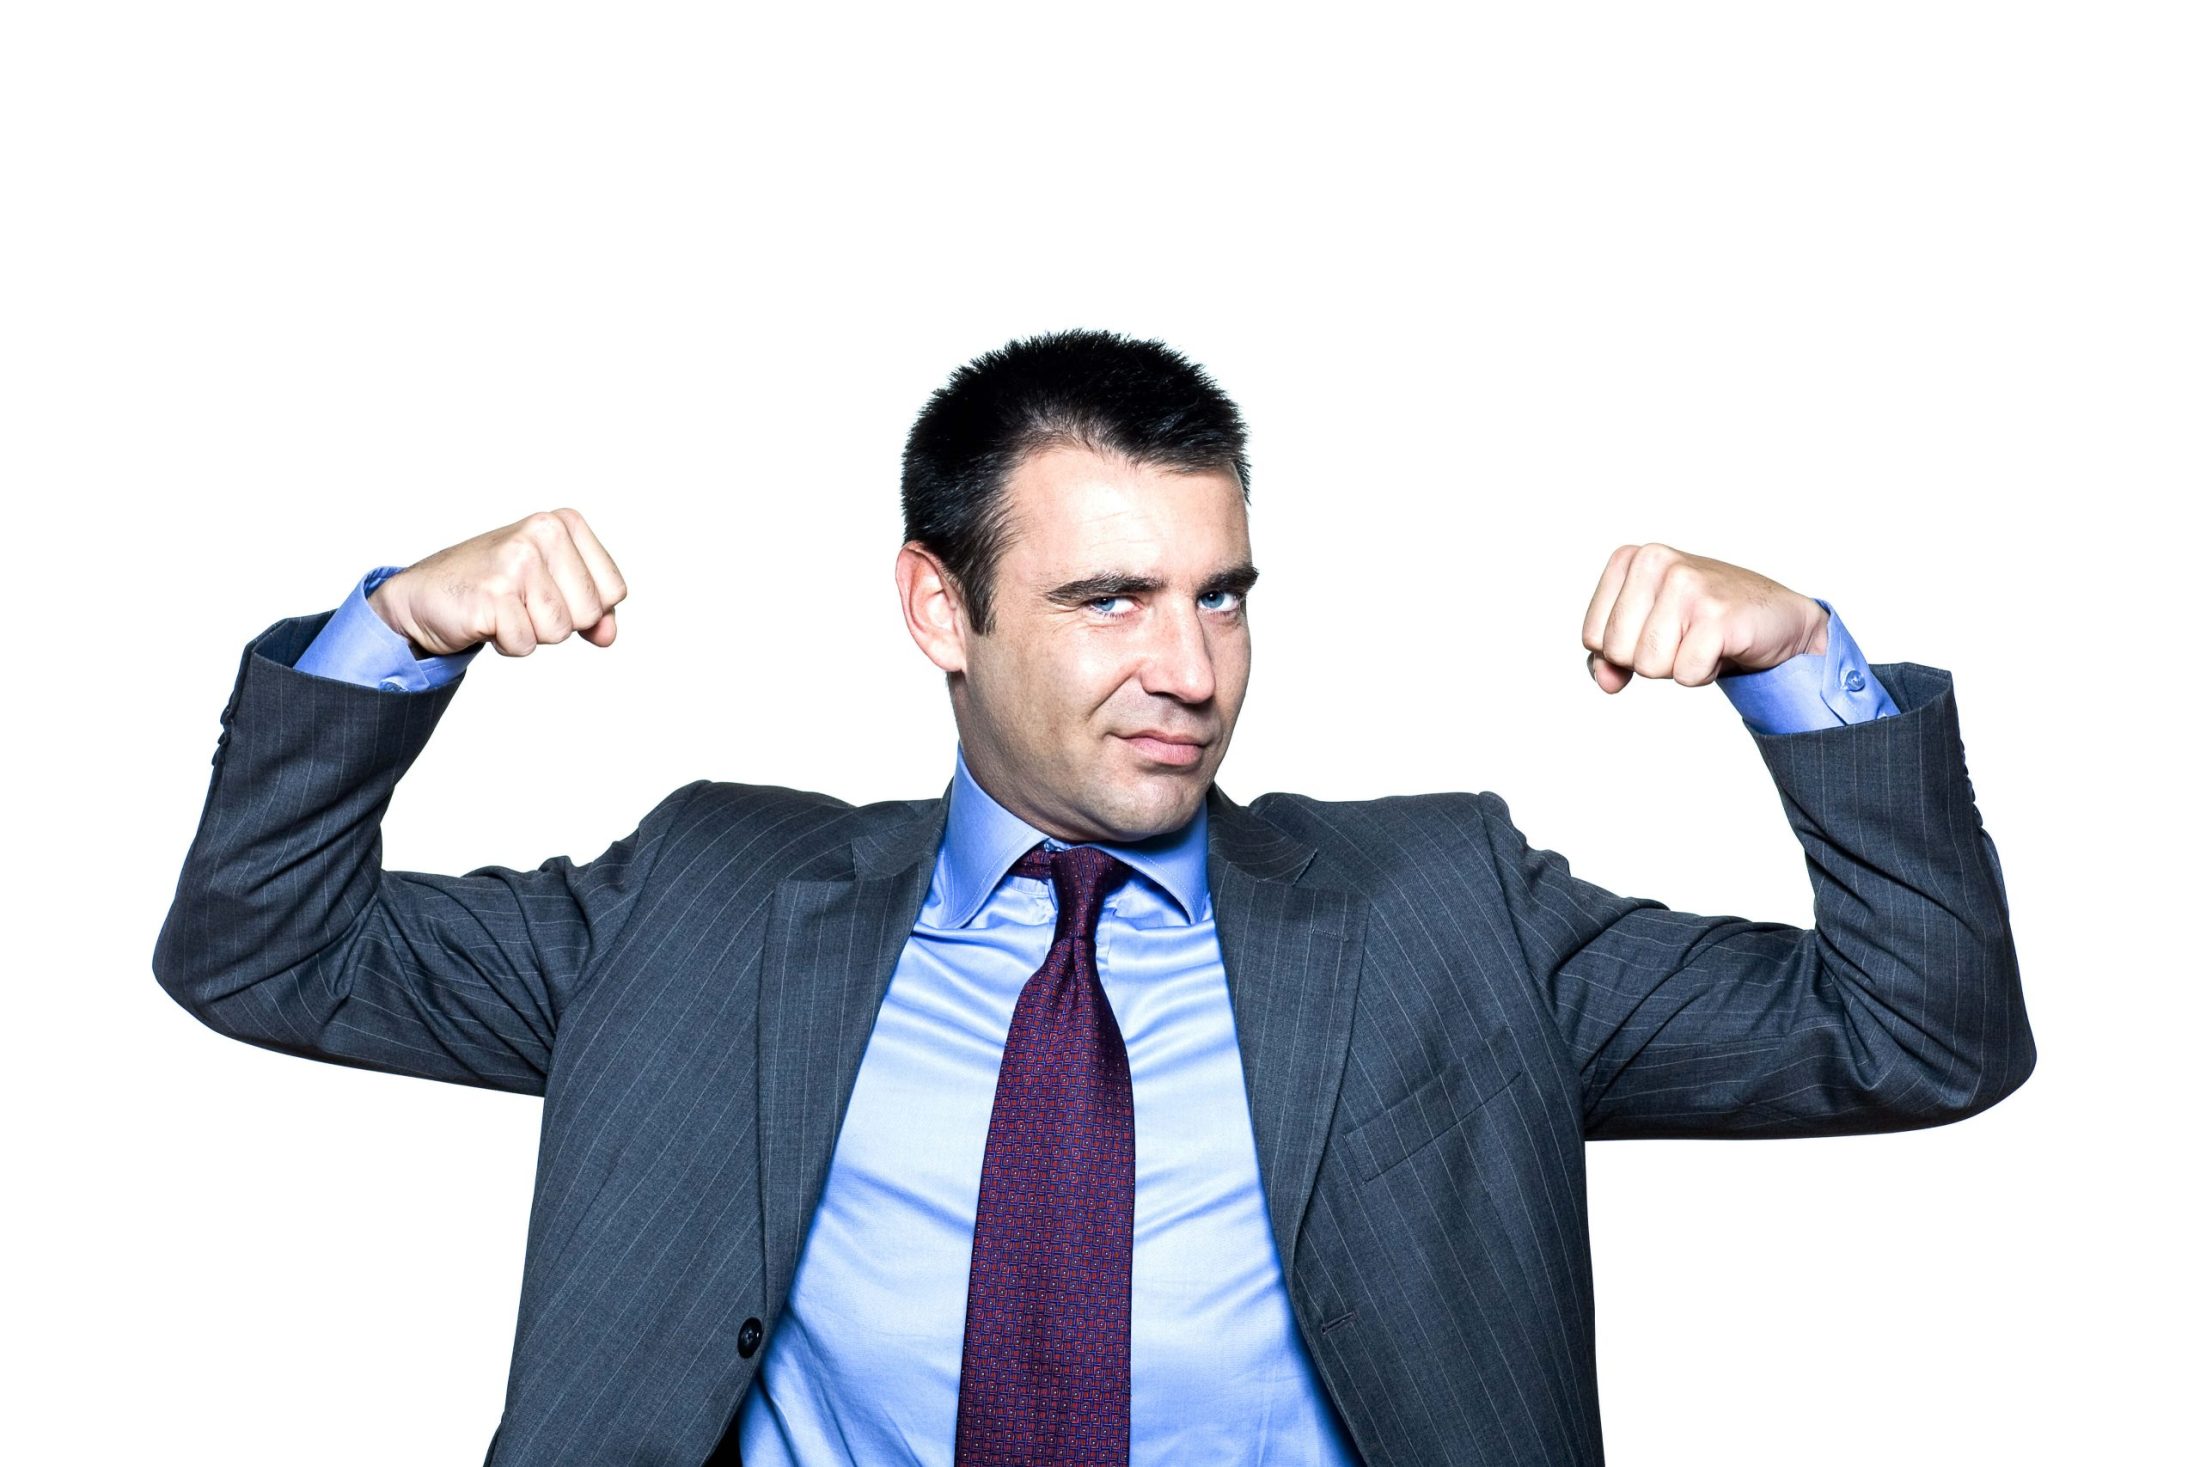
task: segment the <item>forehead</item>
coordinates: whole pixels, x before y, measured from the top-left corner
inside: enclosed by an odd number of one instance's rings
[[[1242,487],[1229,469],[1183,471],[1077,447],[1053,447],[1027,456],[1008,480],[1009,537],[999,563],[1002,574],[1035,579],[1059,573],[1084,574],[1102,570],[1164,575],[1172,569],[1194,575],[1248,558],[1249,539]]]

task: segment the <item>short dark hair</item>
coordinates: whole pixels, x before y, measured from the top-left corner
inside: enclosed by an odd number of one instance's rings
[[[1233,470],[1248,495],[1250,477],[1242,415],[1202,368],[1158,341],[1132,339],[1110,331],[1072,330],[1021,338],[961,366],[926,404],[907,436],[902,469],[904,539],[922,544],[940,559],[959,587],[975,633],[990,632],[994,571],[1009,531],[1005,482],[1029,454],[1058,446],[1074,446],[1183,471]]]

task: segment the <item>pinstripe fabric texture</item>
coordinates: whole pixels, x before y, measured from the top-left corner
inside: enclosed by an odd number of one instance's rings
[[[1946,1123],[1988,1107],[2023,1081],[2034,1061],[1997,858],[1972,801],[1948,673],[1890,663],[1873,667],[1905,712],[1869,723],[1754,739],[1803,849],[1816,898],[1814,929],[1682,913],[1573,879],[1563,858],[1529,846],[1498,796],[1466,793],[1335,804],[1279,793],[1244,807],[1210,796],[1210,877],[1269,1208],[1299,1326],[1354,1445],[1370,1463],[1600,1463],[1583,1141],[1609,1137],[1771,1137],[1897,1130]],[[756,1366],[755,1334],[775,1325],[873,1019],[923,899],[945,812],[938,799],[860,807],[791,789],[698,782],[676,791],[594,861],[443,876],[383,870],[378,822],[456,690],[390,695],[292,669],[326,615],[282,621],[248,646],[223,723],[205,808],[154,957],[156,976],[180,1003],[222,1034],[322,1060],[543,1096],[542,1136],[511,1373],[492,1460],[507,1467],[733,1461],[725,1430]]]

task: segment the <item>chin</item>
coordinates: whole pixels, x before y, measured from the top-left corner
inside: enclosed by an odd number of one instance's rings
[[[1175,831],[1192,819],[1205,795],[1207,780],[1198,782],[1196,794],[1190,794],[1184,782],[1172,782],[1168,788],[1154,791],[1150,797],[1110,811],[1117,839],[1127,843]]]

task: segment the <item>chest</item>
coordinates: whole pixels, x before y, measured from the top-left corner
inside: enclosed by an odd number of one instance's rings
[[[766,1393],[777,1403],[772,1427],[749,1422],[743,1449],[774,1461],[766,1436],[806,1461],[829,1440],[951,1444],[973,1228],[997,1071],[1019,992],[1051,941],[1048,924],[944,932],[919,925],[897,963],[864,1052],[788,1301],[788,1320],[762,1364]],[[1187,1429],[1242,1443],[1286,1423],[1295,1442],[1334,1441],[1334,1426],[1295,1331],[1260,1184],[1251,1117],[1219,944],[1212,925],[1102,925],[1096,968],[1130,1056],[1135,1117],[1136,1181],[1131,1284],[1133,1440],[1176,1452]]]

